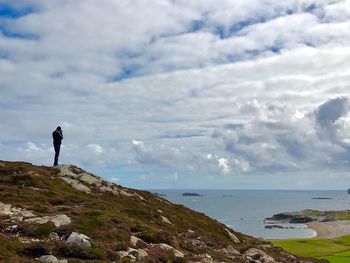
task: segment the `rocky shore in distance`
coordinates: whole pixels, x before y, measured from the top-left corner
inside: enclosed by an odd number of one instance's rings
[[[334,211],[321,211],[308,209],[296,212],[285,212],[276,214],[271,217],[265,218],[265,221],[269,222],[292,223],[299,223],[320,222],[324,222],[344,220],[350,220],[350,210]]]
[[[321,211],[308,209],[296,212],[289,212],[279,213],[267,218],[263,221],[268,224],[264,227],[269,229],[282,228],[277,223],[286,224],[286,223],[293,224],[305,224],[308,228],[312,229],[317,233],[315,237],[334,238],[339,237],[345,235],[350,234],[350,210],[332,211]]]

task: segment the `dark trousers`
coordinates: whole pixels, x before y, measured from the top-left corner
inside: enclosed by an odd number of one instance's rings
[[[54,144],[55,155],[54,160],[54,166],[58,165],[58,159],[60,151],[60,146],[62,145],[58,144]]]

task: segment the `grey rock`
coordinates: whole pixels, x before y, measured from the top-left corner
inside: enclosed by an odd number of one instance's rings
[[[260,263],[258,262],[265,263],[276,263],[276,261],[272,257],[268,255],[263,251],[256,248],[251,248],[244,253],[244,257],[250,262],[255,263]]]
[[[56,263],[60,262],[58,260],[55,256],[49,255],[44,255],[39,258],[37,259],[41,262],[48,263]]]
[[[227,229],[225,229],[232,241],[234,241],[236,243],[240,243],[240,241],[232,232]]]
[[[89,237],[83,234],[78,233],[76,232],[72,232],[68,238],[66,242],[66,243],[70,244],[74,244],[79,245],[83,247],[91,247],[91,245],[89,241],[90,239]]]

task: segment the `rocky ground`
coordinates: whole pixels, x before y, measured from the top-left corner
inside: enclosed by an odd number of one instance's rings
[[[28,163],[0,161],[0,261],[9,263],[32,262],[187,262],[209,262],[294,263],[323,262],[318,260],[296,257],[279,248],[273,247],[271,243],[236,232],[220,223],[180,205],[175,205],[160,197],[145,191],[129,189],[106,181],[75,166],[60,166],[56,168],[32,165]]]

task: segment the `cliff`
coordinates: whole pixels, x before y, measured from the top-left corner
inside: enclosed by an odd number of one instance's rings
[[[293,263],[322,262],[315,259],[307,259],[294,256],[274,246],[269,242],[251,237],[234,231],[226,226],[200,213],[191,210],[183,206],[173,204],[162,198],[145,191],[130,189],[114,184],[74,166],[58,166],[57,168],[33,165],[28,163],[0,161],[0,262],[7,262],[132,262],[238,262],[267,263],[280,262]]]

